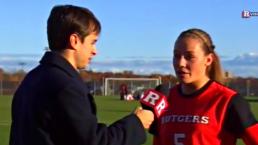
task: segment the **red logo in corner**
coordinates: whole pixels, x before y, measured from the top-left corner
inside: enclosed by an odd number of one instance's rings
[[[242,18],[250,18],[251,16],[250,11],[244,10],[242,12]]]

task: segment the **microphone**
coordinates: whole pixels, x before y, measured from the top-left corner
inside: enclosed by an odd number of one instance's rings
[[[142,106],[143,109],[151,110],[154,114],[154,118],[155,118],[151,125],[149,129],[149,132],[154,135],[158,135],[159,134],[157,130],[158,124],[158,119],[163,112],[167,109],[169,104],[168,104],[166,95],[168,95],[169,89],[167,86],[159,85],[154,89],[150,89],[146,91],[145,91],[143,96],[140,100],[140,102]],[[166,94],[164,95],[162,94]]]
[[[168,103],[166,99],[166,96],[159,92],[153,89],[150,89],[144,92],[144,96],[140,99],[140,102],[144,110],[145,109],[153,111],[155,117],[158,118],[159,118],[159,117],[164,111],[168,107]]]

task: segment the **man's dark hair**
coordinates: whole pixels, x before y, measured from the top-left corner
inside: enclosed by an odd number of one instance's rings
[[[101,30],[101,24],[91,11],[86,8],[70,5],[59,5],[52,8],[50,15],[47,22],[47,29],[49,48],[51,50],[55,50],[57,51],[65,49],[69,43],[69,39],[70,35],[75,33],[79,36],[81,41],[83,42],[84,38],[91,33],[96,32],[94,33],[99,34]]]

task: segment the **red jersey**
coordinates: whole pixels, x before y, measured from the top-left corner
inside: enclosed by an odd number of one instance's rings
[[[231,120],[226,116],[233,116],[228,114],[229,107],[233,99],[237,93],[234,91],[218,83],[213,81],[209,81],[203,88],[193,94],[189,95],[183,95],[180,90],[180,84],[171,89],[169,94],[168,101],[170,107],[162,114],[158,120],[157,126],[157,130],[158,134],[154,136],[154,145],[236,145],[237,134],[232,133],[229,129],[231,125],[225,120]],[[228,126],[230,126],[225,128],[225,123]]]

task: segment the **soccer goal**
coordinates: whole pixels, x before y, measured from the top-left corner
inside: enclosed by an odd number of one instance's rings
[[[127,87],[128,93],[131,93],[132,95],[138,92],[143,91],[150,88],[154,88],[158,85],[161,84],[161,78],[105,78],[104,81],[104,94],[105,96],[118,95],[120,94],[120,90],[122,85]]]

